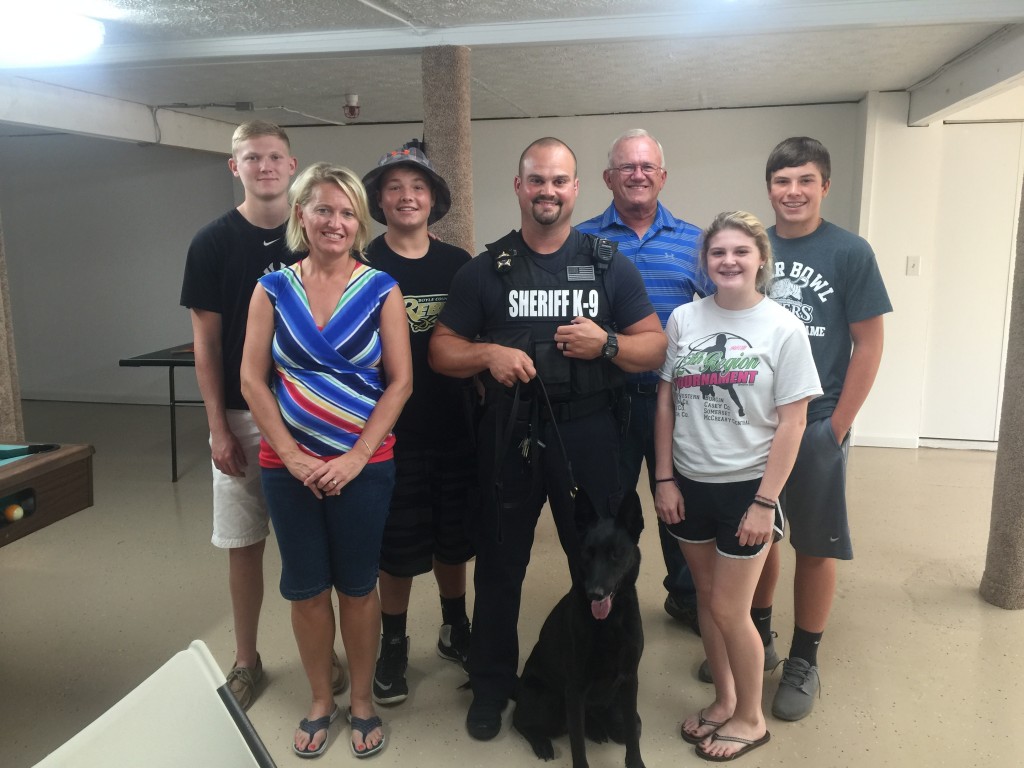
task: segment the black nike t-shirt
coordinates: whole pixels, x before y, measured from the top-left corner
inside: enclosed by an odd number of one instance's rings
[[[262,275],[278,270],[298,259],[285,245],[285,223],[273,229],[264,229],[253,225],[236,210],[231,210],[201,229],[194,237],[188,251],[180,300],[183,307],[216,312],[222,316],[222,358],[223,362],[225,406],[231,409],[249,409],[240,391],[240,367],[250,300],[257,281]]]

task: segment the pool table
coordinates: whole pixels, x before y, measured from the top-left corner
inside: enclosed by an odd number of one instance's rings
[[[93,505],[92,457],[95,451],[91,445],[20,444],[16,445],[0,445],[0,548],[75,513]],[[9,504],[20,504],[25,510],[25,515],[19,520],[9,523],[1,513]]]

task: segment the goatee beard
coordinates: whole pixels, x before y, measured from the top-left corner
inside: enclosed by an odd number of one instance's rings
[[[534,218],[537,223],[546,224],[551,224],[557,221],[561,213],[562,207],[557,200],[540,198],[536,198],[532,202],[534,206],[532,212]],[[549,210],[540,211],[535,207],[540,203],[553,203],[556,207]]]

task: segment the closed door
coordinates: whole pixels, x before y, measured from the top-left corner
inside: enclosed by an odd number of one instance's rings
[[[1022,125],[1018,123],[953,125],[943,127],[944,151],[936,235],[937,249],[931,265],[924,261],[933,285],[928,333],[921,438],[996,442],[1003,382],[1010,293],[1022,175]]]

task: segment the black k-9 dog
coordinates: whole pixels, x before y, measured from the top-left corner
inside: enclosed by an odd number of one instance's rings
[[[610,740],[626,745],[626,768],[644,768],[639,747],[641,723],[637,710],[638,668],[643,649],[643,634],[636,587],[640,561],[638,542],[643,526],[641,503],[635,491],[626,497],[614,518],[600,517],[582,490],[576,498],[576,518],[580,525],[581,569],[579,579],[548,615],[522,673],[513,720],[514,727],[526,738],[539,758],[549,761],[554,755],[551,738],[569,732],[573,768],[588,768],[584,735],[598,743]]]

